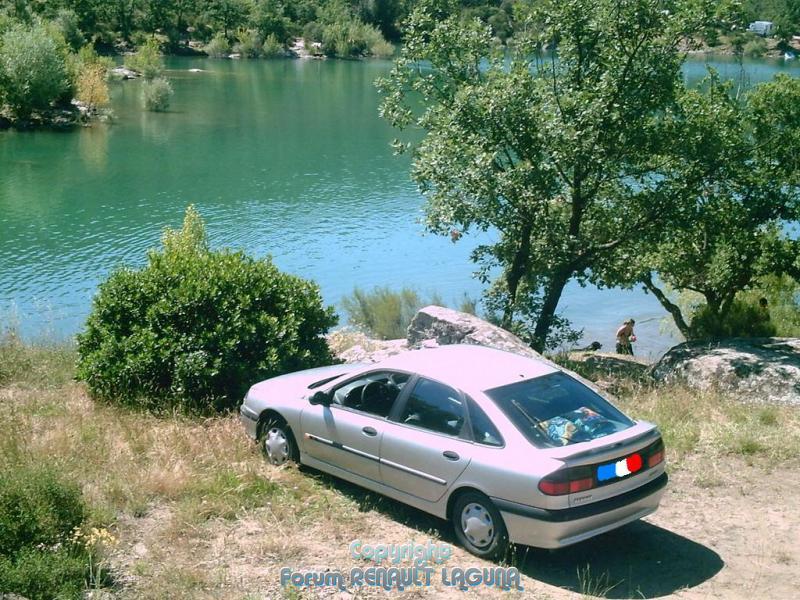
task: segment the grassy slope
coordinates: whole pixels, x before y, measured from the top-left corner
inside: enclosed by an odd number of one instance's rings
[[[70,348],[27,348],[8,342],[0,345],[0,407],[0,467],[43,461],[56,465],[65,476],[79,482],[89,503],[94,507],[93,522],[113,527],[121,541],[111,560],[122,591],[132,597],[243,597],[236,590],[252,589],[247,581],[255,575],[277,585],[277,567],[300,559],[307,569],[316,564],[337,569],[337,565],[327,563],[326,545],[345,547],[356,537],[382,539],[387,527],[411,523],[424,539],[441,531],[436,521],[417,512],[393,506],[387,526],[366,516],[392,502],[312,472],[269,468],[243,432],[234,415],[205,420],[182,417],[157,418],[93,402],[71,378],[74,355]],[[659,423],[666,438],[671,471],[676,472],[698,455],[708,458],[737,455],[754,466],[800,459],[800,411],[777,407],[750,407],[733,403],[715,394],[702,394],[679,388],[652,389],[631,383],[622,394],[620,403],[630,414]]]

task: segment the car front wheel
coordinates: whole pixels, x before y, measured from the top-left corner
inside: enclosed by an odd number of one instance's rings
[[[291,461],[297,461],[297,446],[293,434],[285,421],[281,417],[273,416],[267,418],[262,427],[259,442],[263,453],[266,458],[272,465],[279,466],[283,465]]]
[[[489,498],[479,492],[466,492],[458,496],[453,506],[451,517],[458,540],[468,551],[477,556],[488,559],[497,559],[503,557],[508,547],[508,535],[502,517]]]

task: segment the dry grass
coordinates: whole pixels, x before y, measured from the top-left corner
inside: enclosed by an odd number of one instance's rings
[[[617,403],[633,417],[657,423],[663,432],[671,461],[675,466],[688,454],[701,453],[707,456],[737,455],[754,458],[762,457],[774,461],[800,458],[800,413],[796,408],[785,406],[742,404],[723,394],[712,391],[698,391],[680,387],[642,387],[637,390],[629,390]]]
[[[93,510],[92,523],[110,527],[121,540],[111,560],[121,596],[140,598],[243,598],[248,590],[259,589],[259,598],[286,596],[278,586],[277,570],[284,564],[335,569],[351,567],[345,548],[356,537],[396,543],[408,542],[409,530],[419,541],[444,536],[437,521],[385,499],[312,472],[270,468],[233,415],[201,420],[177,415],[157,417],[91,401],[80,384],[71,381],[71,348],[14,349],[25,364],[0,384],[0,468],[42,462],[54,465],[66,477],[78,482]],[[652,389],[634,384],[618,403],[633,416],[658,423],[664,432],[673,468],[699,452],[716,456],[735,454],[751,461],[800,458],[800,414],[788,408],[740,405],[719,395],[676,388]],[[580,576],[582,592],[594,595],[616,582],[603,580],[587,572]],[[708,471],[694,483],[699,487],[717,487],[724,477]]]

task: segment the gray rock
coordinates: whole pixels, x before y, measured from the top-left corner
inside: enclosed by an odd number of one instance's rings
[[[580,363],[583,367],[580,371],[595,373],[599,377],[606,377],[638,379],[646,375],[651,365],[642,359],[631,356],[611,353],[600,353],[588,351],[575,351],[569,353],[568,360],[574,363]]]
[[[338,357],[346,363],[373,363],[378,362],[408,349],[404,339],[396,340],[369,340],[369,342],[364,344],[357,344],[339,353]]]
[[[714,389],[733,394],[747,402],[769,402],[800,405],[800,338],[732,338],[713,342],[688,342],[677,346],[668,351],[652,369],[652,375],[658,381],[680,381],[696,389]]]
[[[533,358],[541,358],[541,355],[532,349],[517,336],[501,328],[491,324],[473,315],[434,305],[421,308],[413,318],[407,330],[408,347],[417,348],[427,346],[458,344],[475,344],[507,351]]]
[[[138,78],[141,75],[137,72],[124,66],[119,66],[111,69],[112,76],[125,80]]]

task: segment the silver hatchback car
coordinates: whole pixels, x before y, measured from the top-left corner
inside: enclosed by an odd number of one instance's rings
[[[453,522],[458,540],[474,555],[493,559],[503,554],[509,542],[553,549],[574,544],[655,512],[667,483],[662,437],[654,424],[632,421],[596,391],[548,362],[475,345],[456,345],[405,352],[371,365],[338,365],[303,371],[269,379],[251,387],[239,411],[249,436],[259,441],[268,460],[275,465],[295,460]]]

